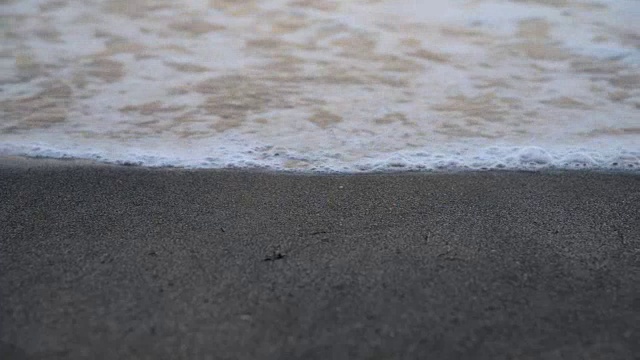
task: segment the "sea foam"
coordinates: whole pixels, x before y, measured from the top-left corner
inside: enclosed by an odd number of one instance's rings
[[[4,26],[0,81],[0,155],[93,159],[102,162],[195,168],[247,168],[310,172],[443,171],[490,169],[591,169],[640,171],[640,36],[640,3],[633,0],[582,1],[436,0],[337,1],[289,0],[238,1],[208,0],[173,1],[119,0],[45,3],[29,0],[4,2],[0,7]]]

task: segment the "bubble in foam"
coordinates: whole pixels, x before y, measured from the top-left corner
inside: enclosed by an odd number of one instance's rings
[[[568,167],[590,167],[596,165],[597,161],[593,157],[588,154],[580,152],[568,154],[561,159],[560,163]]]
[[[526,147],[518,151],[517,156],[521,164],[526,165],[543,165],[552,163],[553,159],[551,155],[545,150],[539,147],[531,146],[533,147]]]
[[[387,159],[385,164],[387,167],[396,168],[402,168],[409,167],[411,164],[406,157],[402,155],[397,154]]]

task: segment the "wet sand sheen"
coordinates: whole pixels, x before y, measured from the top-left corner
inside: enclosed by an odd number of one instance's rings
[[[565,358],[635,358],[640,350],[640,175],[584,172],[529,173],[521,172],[491,172],[448,174],[397,174],[353,176],[318,176],[230,171],[196,171],[84,165],[72,162],[54,163],[42,161],[14,162],[4,159],[0,168],[0,313],[0,355],[58,358],[198,358],[259,358],[264,359],[389,358],[488,359],[510,357],[526,359]]]

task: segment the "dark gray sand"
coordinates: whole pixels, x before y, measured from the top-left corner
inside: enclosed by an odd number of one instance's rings
[[[545,173],[487,172],[480,173],[343,176],[303,176],[224,171],[149,170],[140,168],[80,165],[18,166],[5,163],[0,169],[0,321],[1,359],[21,358],[156,359],[328,359],[332,358],[513,359],[640,359],[640,175],[575,172]]]

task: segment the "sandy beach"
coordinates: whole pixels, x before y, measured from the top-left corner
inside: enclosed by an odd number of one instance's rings
[[[640,351],[640,178],[637,174],[584,172],[485,172],[438,174],[300,175],[236,171],[153,169],[32,160],[4,160],[0,167],[0,358],[5,359],[392,359],[639,359]]]

